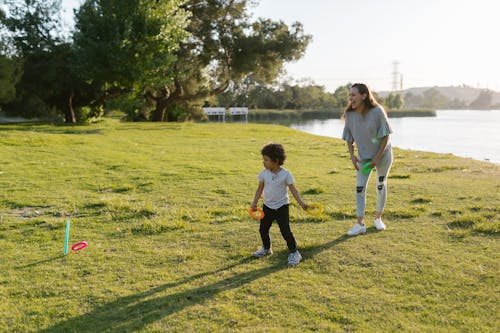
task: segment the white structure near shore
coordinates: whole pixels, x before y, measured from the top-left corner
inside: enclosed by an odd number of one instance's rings
[[[204,107],[203,109],[204,113],[208,116],[209,120],[211,116],[216,118],[219,121],[225,122],[226,110],[224,107]]]
[[[209,119],[214,118],[218,121],[226,122],[226,108],[222,107],[204,107],[203,110],[205,114]],[[245,122],[248,122],[248,107],[229,107],[229,114],[232,119],[238,119]]]

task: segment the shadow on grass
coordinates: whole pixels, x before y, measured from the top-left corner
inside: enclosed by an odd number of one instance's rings
[[[17,269],[27,268],[30,267],[38,265],[44,263],[48,262],[65,257],[65,255],[63,254],[61,255],[60,255],[45,259],[41,260],[28,264],[20,266],[14,267]]]
[[[85,134],[85,135],[92,134],[100,134],[102,131],[102,129],[89,128],[89,125],[85,123],[73,124],[57,124],[53,122],[49,121],[35,121],[31,122],[18,122],[0,123],[0,131],[22,131],[37,132],[49,134],[76,134],[80,135]]]
[[[300,251],[303,255],[304,259],[307,260],[313,257],[321,252],[330,248],[349,239],[353,238],[344,234],[336,239],[321,245],[310,246],[306,247],[302,247],[301,246]]]
[[[119,298],[114,301],[102,305],[85,314],[57,323],[49,328],[38,331],[39,333],[58,332],[133,332],[141,329],[148,325],[179,311],[197,304],[203,304],[222,292],[237,288],[287,268],[279,254],[269,258],[271,265],[258,269],[253,269],[250,265],[249,270],[232,276],[217,282],[166,295],[161,293],[178,286],[184,285],[207,276],[212,276],[235,267],[246,264],[257,259],[248,257],[238,261],[231,265],[215,270],[194,275],[179,281],[165,284],[141,293]],[[343,236],[324,244],[300,249],[305,257],[309,258],[348,239],[348,236]]]

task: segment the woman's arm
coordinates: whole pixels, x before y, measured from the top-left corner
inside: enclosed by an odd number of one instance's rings
[[[351,160],[355,168],[359,171],[358,162],[359,162],[356,156],[355,157],[354,148],[354,142],[350,142],[348,141],[347,143],[349,152],[350,154]]]

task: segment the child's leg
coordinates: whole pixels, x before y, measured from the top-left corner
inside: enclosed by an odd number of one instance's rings
[[[392,149],[388,149],[383,155],[376,167],[377,176],[376,207],[376,213],[379,218],[385,207],[387,195],[387,179],[390,169],[392,165],[393,159]]]
[[[264,213],[264,217],[260,220],[260,226],[259,230],[264,248],[266,249],[270,249],[271,247],[271,242],[269,234],[269,231],[272,225],[273,220],[275,219],[275,215],[272,210],[267,207],[264,204],[263,209]]]
[[[358,222],[362,221],[365,214],[366,204],[366,187],[371,173],[365,175],[361,170],[361,166],[368,161],[363,161],[359,163],[360,169],[356,173],[356,215],[358,218]]]
[[[277,210],[277,219],[281,233],[287,244],[290,253],[297,251],[297,247],[295,239],[291,231],[289,221],[289,206],[288,204],[281,207]]]

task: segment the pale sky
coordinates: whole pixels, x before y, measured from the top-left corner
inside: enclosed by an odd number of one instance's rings
[[[393,82],[393,62],[399,62],[398,71],[403,77],[403,88],[430,86],[466,85],[500,91],[500,0],[260,0],[258,6],[252,9],[254,16],[282,20],[288,24],[298,21],[302,23],[306,33],[314,35],[303,59],[285,66],[289,75],[295,79],[310,79],[332,91],[339,86],[347,83],[365,82],[375,91],[390,90]],[[71,16],[71,7],[77,5],[81,0],[62,0],[63,6]]]
[[[303,23],[305,32],[314,36],[304,58],[287,66],[288,73],[295,78],[310,78],[317,83],[323,85],[330,91],[349,82],[365,82],[375,91],[390,90],[392,86],[393,61],[399,61],[398,71],[403,76],[403,88],[430,86],[444,86],[465,84],[475,87],[487,88],[500,91],[500,0],[306,0],[261,0],[255,11],[256,16],[280,19],[289,24],[295,21]]]

